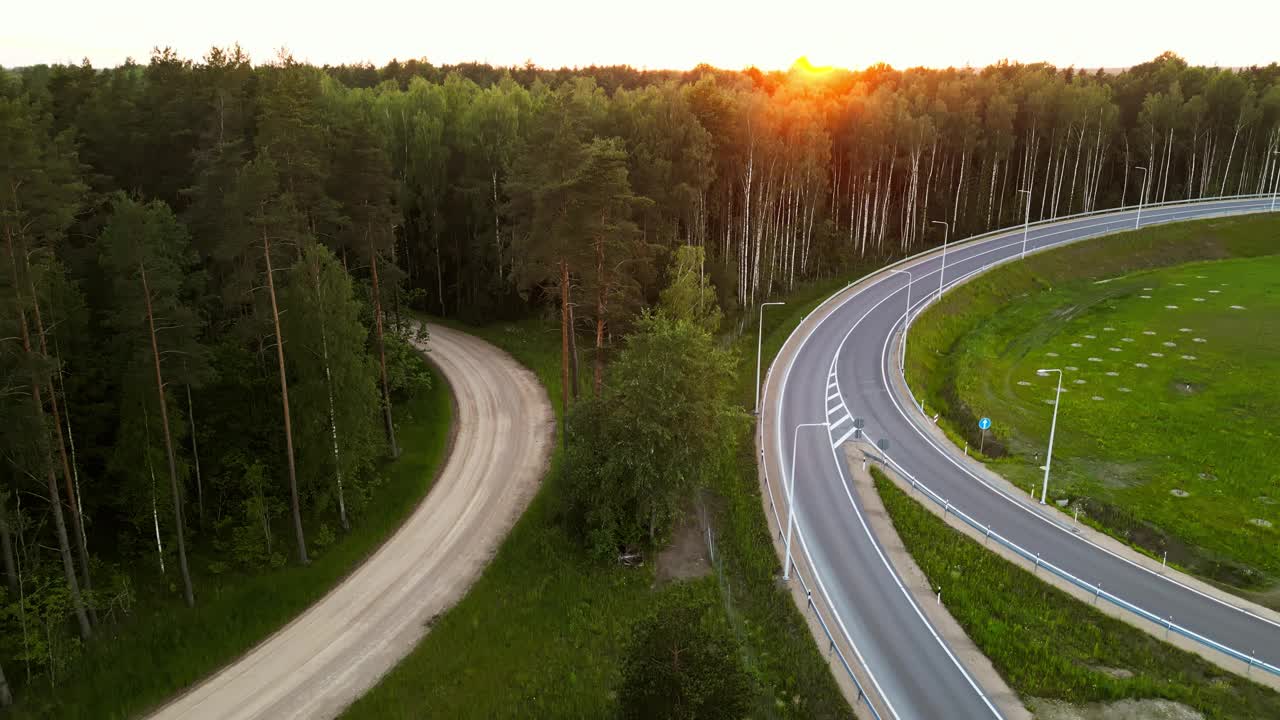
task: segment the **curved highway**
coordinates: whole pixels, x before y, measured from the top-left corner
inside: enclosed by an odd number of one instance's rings
[[[786,484],[791,476],[790,459],[794,450],[796,539],[792,554],[805,555],[819,580],[819,591],[837,616],[837,625],[864,662],[881,701],[875,706],[883,718],[1001,717],[997,709],[912,600],[863,516],[848,469],[836,450],[853,437],[853,418],[863,418],[868,439],[889,441],[888,453],[897,467],[927,485],[957,509],[1057,567],[1159,617],[1273,666],[1280,666],[1280,624],[1141,567],[1078,536],[1060,522],[1061,515],[1005,493],[979,479],[955,448],[930,436],[902,389],[894,350],[906,313],[908,285],[915,309],[938,295],[942,254],[937,252],[893,266],[912,275],[884,270],[834,296],[812,313],[785,343],[766,382],[762,415],[764,460]],[[1022,252],[1023,230],[1020,226],[947,249],[943,277],[947,288],[991,264],[1015,258]],[[1032,226],[1027,236],[1027,252],[1135,227],[1135,211],[1124,210]],[[1266,196],[1142,208],[1141,226],[1212,216],[1267,211],[1272,201]],[[797,426],[827,422],[826,428]]]
[[[501,350],[473,336],[437,325],[429,325],[432,361],[450,382],[455,404],[455,434],[445,465],[423,502],[375,554],[310,609],[236,661],[154,713],[153,719],[266,720],[332,718],[370,688],[420,641],[433,617],[456,603],[475,580],[534,493],[548,461],[555,422],[547,396],[534,375]]]

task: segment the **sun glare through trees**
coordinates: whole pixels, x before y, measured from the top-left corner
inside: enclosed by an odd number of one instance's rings
[[[757,380],[801,356],[809,312],[857,278],[903,260],[941,296],[939,274],[907,258],[1000,229],[1106,213],[1125,230],[1135,203],[1145,223],[1187,219],[1170,206],[1232,197],[1230,211],[1258,212],[1280,187],[1280,65],[1272,62],[1274,26],[1161,12],[1141,34],[1122,29],[1136,11],[1087,0],[1028,35],[1004,6],[814,3],[798,8],[662,0],[626,8],[582,0],[473,6],[396,3],[301,24],[297,6],[236,0],[189,24],[162,13],[107,11],[74,1],[6,7],[0,38],[0,702],[1,717],[140,717],[209,677],[208,715],[396,717],[848,717],[837,637],[810,641],[817,605],[781,582],[770,483],[757,464],[784,445],[761,436],[807,413],[846,423],[833,343],[814,343],[813,408],[760,389]],[[1060,484],[1196,546],[1170,556],[1180,567],[1276,604],[1276,527],[1274,475],[1187,467],[1170,451],[1160,472],[1202,474],[1160,491],[1121,493],[1076,460],[1055,458]],[[1188,327],[1225,349],[1195,348],[1162,326],[1159,346],[1134,334],[1150,383],[1084,374],[1097,418],[1118,418],[1125,402],[1163,413],[1134,390],[1163,391],[1211,424],[1214,412],[1267,414],[1257,392],[1210,405],[1212,373],[1159,375],[1154,356],[1237,373],[1237,387],[1266,386],[1271,345],[1249,345],[1259,368],[1242,377],[1224,330],[1186,310]],[[1018,479],[1039,467],[1044,394],[1026,378],[998,401],[1031,419],[1016,428],[1004,414],[982,450],[1010,447]],[[1274,310],[1265,272],[1245,287],[1178,291],[1176,305],[1226,306],[1235,321]],[[1112,686],[1082,663],[1073,677],[1108,699],[1181,698],[1160,678]],[[832,525],[823,572],[849,572],[843,550],[872,536]],[[1129,290],[1136,280],[1071,288],[1080,306]],[[1103,366],[1062,329],[1045,351]],[[1225,497],[1252,503],[1198,524],[1181,521],[1186,506],[1207,514]],[[947,403],[970,402],[970,386],[928,397],[948,430]],[[1238,423],[1256,436],[1259,468],[1273,439],[1265,424]],[[814,462],[841,462],[839,432],[822,441]],[[1137,326],[1139,319],[1067,309],[1066,315]],[[1203,261],[1227,257],[1202,225]],[[1257,238],[1275,239],[1274,215],[1257,215]],[[1059,439],[1068,456],[1088,436],[1071,429]],[[953,342],[929,354],[930,363],[953,361]],[[849,627],[899,627],[869,614]],[[1257,325],[1239,325],[1231,338],[1252,341]],[[820,626],[843,627],[833,602]],[[474,390],[501,388],[510,407]],[[1259,693],[1259,717],[1280,707]],[[1160,507],[1122,507],[1133,496]],[[1027,328],[1050,328],[1029,310]]]

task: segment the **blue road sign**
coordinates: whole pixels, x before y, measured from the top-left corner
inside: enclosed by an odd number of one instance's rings
[[[986,430],[990,428],[992,423],[989,418],[984,417],[979,420],[978,426],[982,430]]]

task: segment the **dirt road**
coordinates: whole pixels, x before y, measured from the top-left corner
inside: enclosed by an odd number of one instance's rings
[[[451,383],[456,403],[456,434],[452,450],[434,487],[402,527],[361,567],[301,616],[234,663],[154,713],[153,720],[332,718],[366,691],[421,639],[431,618],[456,603],[476,579],[506,533],[530,501],[545,470],[553,440],[554,419],[546,394],[532,373],[494,346],[464,333],[431,324],[429,357]]]

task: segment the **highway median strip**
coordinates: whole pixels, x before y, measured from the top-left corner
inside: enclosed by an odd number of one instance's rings
[[[1124,700],[1167,700],[1191,707],[1208,719],[1280,717],[1280,693],[1223,670],[1190,653],[1174,647],[1098,611],[985,548],[948,525],[901,490],[878,468],[872,467],[875,486],[902,541],[933,586],[941,589],[940,601],[1023,701],[1035,707],[1043,700],[1063,701],[1076,705]]]

